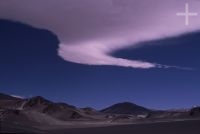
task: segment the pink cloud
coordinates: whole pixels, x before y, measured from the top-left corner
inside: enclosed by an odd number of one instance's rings
[[[81,64],[94,65],[109,65],[125,67],[140,68],[146,69],[156,67],[161,67],[165,68],[171,66],[160,65],[156,63],[151,63],[147,61],[141,61],[119,58],[113,57],[110,53],[120,49],[132,46],[139,47],[135,46],[138,42],[178,35],[187,32],[191,32],[200,29],[200,17],[191,17],[189,26],[184,26],[184,17],[177,17],[176,13],[185,11],[184,7],[188,0],[183,0],[179,1],[175,0],[170,0],[166,1],[162,0],[138,0],[74,0],[61,0],[57,1],[53,0],[42,0],[44,1],[36,0],[32,1],[22,0],[18,1],[0,0],[0,18],[15,20],[26,23],[38,28],[44,28],[52,31],[57,35],[61,43],[59,44],[58,55],[67,61]],[[191,12],[199,12],[200,14],[199,2],[195,0],[190,0],[189,4]]]

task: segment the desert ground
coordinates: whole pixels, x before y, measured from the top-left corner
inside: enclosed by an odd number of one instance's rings
[[[195,120],[191,121],[186,121],[168,122],[159,123],[141,124],[128,125],[116,126],[104,127],[90,128],[72,129],[57,130],[53,130],[50,132],[48,133],[57,134],[55,133],[64,134],[123,134],[121,133],[128,134],[200,134],[200,120]]]
[[[107,126],[103,126],[99,125],[90,127],[89,126],[80,128],[69,128],[69,126],[65,128],[65,126],[52,126],[52,129],[48,128],[48,130],[40,129],[32,127],[27,127],[13,126],[9,124],[6,128],[4,125],[4,131],[3,129],[2,133],[20,133],[47,134],[123,134],[121,133],[130,134],[179,134],[200,134],[200,129],[199,124],[200,126],[200,120],[190,120],[186,121],[182,121],[164,122],[151,123],[141,124],[135,124],[119,125]]]

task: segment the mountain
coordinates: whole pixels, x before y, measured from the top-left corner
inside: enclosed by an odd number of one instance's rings
[[[48,100],[40,96],[37,96],[35,97],[23,100],[21,103],[21,109],[23,109],[27,111],[33,111],[42,113],[52,117],[56,119],[64,121],[69,120],[79,119],[83,119],[87,118],[84,113],[79,110],[79,109],[74,106],[64,103],[56,103]]]
[[[86,118],[83,114],[83,113],[80,112],[79,109],[78,109],[75,107],[70,106],[66,104],[58,103],[53,103],[49,105],[43,109],[43,113],[47,114],[57,119],[65,121],[66,120],[71,120],[75,119]]]
[[[40,96],[24,99],[17,98],[9,95],[4,94],[0,94],[0,125],[4,124],[3,125],[3,129],[7,132],[31,133],[41,133],[41,131],[47,129],[51,130],[53,127],[61,129],[64,127],[74,128],[78,126],[85,127],[91,127],[91,125],[96,126],[97,124],[102,125],[108,125],[108,124],[112,125],[118,123],[122,124],[125,123],[141,123],[147,121],[147,122],[162,121],[172,121],[190,119],[200,119],[200,107],[195,107],[189,110],[176,110],[164,111],[151,110],[146,108],[129,102],[119,103],[111,106],[100,111],[98,111],[90,107],[82,108],[78,108],[74,106],[64,103],[56,103],[48,100]]]
[[[5,100],[20,100],[20,98],[17,98],[6,94],[0,93],[0,101]]]
[[[147,116],[153,118],[184,118],[182,117],[187,118],[194,116],[192,117],[200,116],[200,112],[199,107],[194,108],[190,110],[185,111],[165,111],[151,110],[141,106],[129,102],[119,103],[113,105],[109,107],[99,111],[89,107],[83,108],[78,108],[74,106],[64,103],[56,103],[48,100],[40,96],[24,99],[17,98],[12,96],[0,93],[0,110],[10,110],[15,112],[13,113],[20,113],[21,117],[23,114],[25,119],[26,117],[27,121],[30,117],[32,122],[35,120],[40,122],[42,120],[40,119],[47,120],[69,121],[74,120],[95,120],[116,119],[114,118],[121,119],[125,120],[123,119],[143,118]],[[44,121],[47,122],[49,121]]]
[[[42,116],[42,118],[53,118],[60,121],[79,120],[90,120],[95,119],[95,115],[99,113],[98,112],[91,108],[86,108],[80,109],[82,108],[77,108],[74,106],[64,103],[56,103],[48,100],[41,96],[36,96],[31,98],[23,99],[16,98],[8,95],[2,94],[0,94],[0,109],[14,110],[15,111],[16,110],[29,118],[28,114],[35,118],[34,119],[32,118],[31,120],[40,120],[39,117]]]
[[[195,107],[190,110],[190,115],[193,116],[200,116],[200,107]]]
[[[152,111],[148,109],[141,106],[139,106],[135,104],[129,102],[125,102],[123,103],[118,103],[111,106],[100,111],[104,113],[115,114],[128,114],[133,115],[146,114]]]
[[[16,108],[16,104],[22,100],[23,99],[18,98],[8,95],[1,93],[0,94],[0,108],[10,108],[8,109]]]
[[[79,109],[81,110],[86,114],[90,115],[94,115],[101,114],[95,109],[90,107],[87,107]]]
[[[49,105],[53,104],[54,103],[40,96],[35,96],[37,97],[33,97],[31,98],[25,99],[22,101],[21,102],[20,106],[21,108],[20,109],[30,110],[35,111],[42,112],[44,108],[45,108]]]

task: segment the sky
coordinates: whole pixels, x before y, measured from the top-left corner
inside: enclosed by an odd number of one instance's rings
[[[200,85],[199,82],[199,68],[200,64],[198,61],[200,46],[199,47],[200,37],[200,16],[189,17],[189,25],[185,26],[185,18],[176,15],[176,13],[185,12],[185,4],[189,3],[189,11],[196,13],[200,12],[200,2],[196,0],[181,0],[183,1],[171,0],[167,1],[161,0],[129,0],[61,0],[57,1],[51,0],[27,0],[16,1],[6,0],[1,0],[0,6],[0,91],[14,95],[28,97],[40,95],[57,102],[62,101],[81,107],[89,106],[100,109],[118,102],[129,101],[149,108],[158,109],[165,109],[191,107],[200,103],[198,97]]]

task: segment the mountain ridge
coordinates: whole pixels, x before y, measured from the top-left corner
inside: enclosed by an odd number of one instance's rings
[[[130,102],[123,102],[121,103],[117,103],[111,106],[101,110],[101,112],[105,113],[116,114],[128,114],[135,115],[142,114],[146,114],[150,112],[152,112],[152,110],[146,108],[135,104]]]
[[[162,110],[155,110],[149,109],[133,103],[131,102],[123,102],[114,104],[108,107],[101,110],[97,110],[93,108],[89,107],[81,108],[77,108],[76,106],[70,105],[66,103],[60,102],[53,102],[41,96],[37,96],[25,99],[13,97],[13,96],[2,93],[0,93],[0,108],[14,109],[21,110],[30,110],[48,114],[49,115],[54,116],[55,113],[59,114],[54,117],[61,119],[62,119],[62,116],[66,115],[63,113],[72,113],[67,117],[71,118],[72,116],[73,120],[75,118],[90,117],[90,115],[95,115],[103,114],[107,115],[112,114],[118,114],[135,115],[133,116],[148,114],[152,113],[155,114],[159,113],[160,114],[162,113],[179,112],[178,110],[174,111]],[[192,110],[195,108],[191,108],[191,109],[182,112],[187,112],[191,110],[196,111],[192,113],[198,113],[198,110]],[[64,118],[67,119],[69,118]]]

